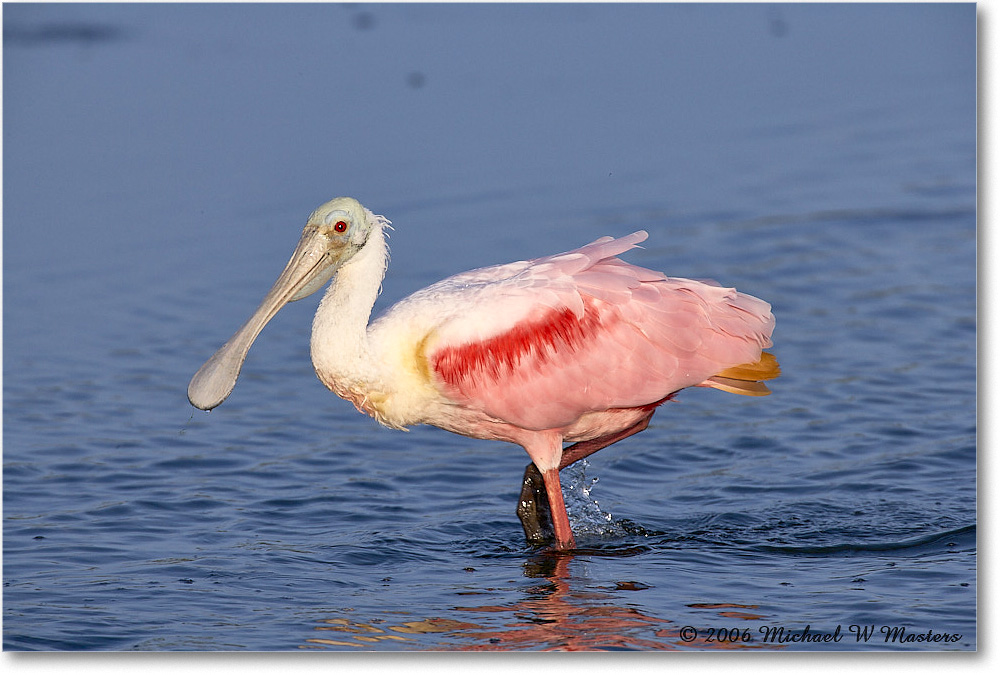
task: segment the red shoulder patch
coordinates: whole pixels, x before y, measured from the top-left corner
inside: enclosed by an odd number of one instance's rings
[[[583,317],[577,317],[571,309],[551,310],[537,320],[517,325],[506,332],[486,340],[441,349],[432,356],[432,367],[439,377],[450,386],[461,387],[464,383],[488,378],[497,381],[510,374],[527,359],[533,359],[535,365],[549,362],[556,354],[574,351],[596,332],[602,323],[599,311],[590,302],[586,302]]]

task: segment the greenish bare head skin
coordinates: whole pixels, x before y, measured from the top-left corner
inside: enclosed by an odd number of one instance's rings
[[[189,384],[188,397],[192,405],[203,410],[210,410],[223,402],[234,388],[244,361],[251,346],[264,327],[285,304],[307,297],[318,290],[331,280],[339,268],[357,254],[365,244],[374,228],[381,227],[382,221],[368,212],[356,199],[340,196],[321,205],[309,217],[296,248],[281,274],[257,309],[243,325],[195,374]]]

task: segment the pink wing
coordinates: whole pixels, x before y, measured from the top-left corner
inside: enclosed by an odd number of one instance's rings
[[[649,405],[682,388],[697,385],[730,367],[759,360],[762,349],[769,346],[774,320],[768,303],[731,289],[665,275],[625,263],[616,257],[647,238],[642,231],[615,240],[607,236],[574,251],[530,261],[476,270],[444,280],[416,295],[452,307],[435,329],[435,338],[425,354],[439,387],[450,399],[521,427],[535,430],[564,428],[587,412]]]

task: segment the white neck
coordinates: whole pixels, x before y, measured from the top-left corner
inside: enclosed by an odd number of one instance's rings
[[[379,378],[379,368],[369,349],[367,329],[373,306],[378,296],[387,265],[388,253],[381,223],[377,223],[373,228],[368,240],[359,252],[340,268],[322,300],[313,321],[311,341],[311,355],[315,370],[321,381],[341,396],[348,390],[356,391],[366,389]]]

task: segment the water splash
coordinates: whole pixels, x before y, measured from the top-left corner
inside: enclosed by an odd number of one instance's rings
[[[613,519],[613,514],[602,510],[598,501],[591,494],[599,478],[586,476],[586,471],[590,464],[584,459],[570,466],[563,472],[564,488],[564,498],[574,532],[579,535],[604,537],[613,536],[620,536],[626,533]]]

